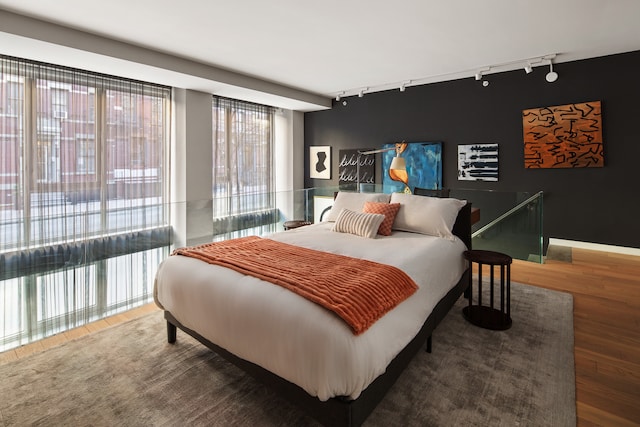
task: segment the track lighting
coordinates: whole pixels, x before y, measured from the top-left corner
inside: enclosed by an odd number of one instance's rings
[[[483,74],[491,72],[491,67],[484,67],[476,72],[474,76],[476,81],[481,81],[484,87],[488,86],[489,82],[485,80],[483,80],[485,76],[486,75]]]
[[[342,91],[334,93],[336,102],[342,102],[346,96],[357,96],[362,98],[365,94],[382,91],[399,89],[400,92],[405,92],[408,86],[416,86],[449,79],[458,79],[461,75],[468,76],[473,75],[476,81],[481,82],[483,87],[489,86],[490,82],[486,80],[486,75],[521,69],[527,74],[532,73],[534,67],[546,65],[548,60],[550,69],[545,78],[549,82],[555,82],[559,77],[557,73],[553,71],[553,66],[552,61],[559,56],[555,53],[551,53],[543,56],[524,58],[515,60],[476,68],[472,68],[465,71],[442,74],[416,79],[402,81],[402,80],[375,86],[362,87]]]
[[[546,78],[545,76],[547,82],[555,82],[558,78],[559,77],[557,73],[553,71],[553,65],[551,60],[549,60],[550,71],[546,74]]]

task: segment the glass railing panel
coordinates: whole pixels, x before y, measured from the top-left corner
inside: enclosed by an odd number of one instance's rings
[[[170,254],[167,246],[128,254],[103,260],[71,265],[32,272],[25,268],[21,275],[0,281],[0,305],[2,312],[0,319],[0,351],[20,346],[136,307],[151,302],[153,298],[153,279],[160,261]]]
[[[202,224],[199,233],[191,234],[187,244],[193,244],[199,242],[198,238],[203,241],[216,241],[252,235],[263,235],[284,230],[284,224],[289,221],[307,221],[312,223],[319,222],[323,215],[332,206],[335,193],[341,189],[337,187],[318,187],[306,189],[276,192],[269,194],[270,204],[259,203],[265,199],[252,194],[239,195],[222,198],[214,198],[210,214],[213,219],[213,228],[209,230],[207,222],[202,220],[196,221]],[[200,209],[189,208],[191,216],[196,216],[201,219],[207,218],[209,214],[202,214],[208,207],[203,203]],[[193,228],[193,222],[188,225]]]
[[[132,205],[127,209],[123,205],[97,214],[94,209],[72,209],[63,214],[59,209],[39,210],[37,215],[26,217],[5,212],[0,221],[0,234],[3,238],[0,242],[0,352],[80,326],[152,301],[153,281],[159,262],[169,255],[172,243],[172,229],[168,216],[170,205],[151,203],[146,206]],[[23,232],[27,223],[31,233]],[[110,223],[104,219],[113,220],[107,228],[102,225]]]
[[[109,206],[105,211],[71,209],[62,214],[57,208],[26,219],[7,211],[0,218],[0,320],[0,352],[152,301],[153,281],[159,264],[177,247],[223,240],[250,235],[262,236],[284,230],[284,223],[293,220],[317,222],[332,204],[335,193],[343,189],[339,187],[321,187],[259,195],[169,203],[133,203]],[[542,257],[542,196],[509,213],[512,209],[532,195],[526,193],[488,192],[453,190],[451,196],[470,200],[481,212],[481,221],[474,226],[473,248],[497,250],[519,259],[540,261]],[[221,213],[224,206],[242,206],[246,209],[228,214]],[[364,192],[381,192],[382,188],[370,187],[360,189]],[[35,229],[41,230],[43,234],[37,235]],[[505,214],[496,224],[491,223]],[[43,237],[29,239],[24,236]]]
[[[543,193],[509,192],[502,192],[475,190],[451,190],[451,196],[471,201],[473,206],[480,209],[480,221],[473,225],[472,241],[473,249],[491,250],[507,254],[516,259],[540,263],[544,262],[543,245]]]

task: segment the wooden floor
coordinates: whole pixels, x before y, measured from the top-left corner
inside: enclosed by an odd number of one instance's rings
[[[512,281],[568,292],[574,296],[574,348],[576,375],[577,425],[581,427],[594,426],[640,426],[640,257],[576,249],[572,249],[572,263],[549,261],[543,265],[515,260],[512,269]]]
[[[574,298],[574,313],[577,423],[579,427],[601,426],[605,427],[624,426],[640,426],[640,257],[573,249],[571,262],[548,261],[544,265],[515,260],[512,269],[512,281],[573,293]],[[157,309],[153,303],[140,308],[75,329],[53,337],[0,354],[0,363],[17,359],[77,337],[135,318]]]
[[[154,303],[150,303],[143,306],[88,324],[20,347],[0,353],[0,364],[10,361],[19,359],[55,346],[63,343],[106,328],[140,317],[146,314],[159,309]]]

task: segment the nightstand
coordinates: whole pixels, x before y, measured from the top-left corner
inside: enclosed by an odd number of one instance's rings
[[[284,222],[283,226],[285,231],[305,226],[313,224],[309,221],[299,220],[292,220]]]
[[[469,305],[463,309],[464,317],[471,323],[482,328],[494,330],[505,330],[510,328],[512,324],[512,320],[510,316],[510,268],[512,261],[512,257],[498,252],[483,250],[470,250],[464,252],[464,257],[469,261],[471,272],[469,280]],[[489,301],[489,306],[483,305],[482,279],[483,273],[483,265],[488,265],[490,269],[490,276],[488,284],[490,288]],[[494,267],[499,267],[500,272],[499,277],[500,281],[499,308],[494,307]],[[473,278],[473,263],[478,263],[478,295],[477,304],[473,304],[473,294],[472,290]]]

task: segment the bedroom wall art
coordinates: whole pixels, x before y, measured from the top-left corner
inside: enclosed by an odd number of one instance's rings
[[[458,180],[481,181],[498,181],[498,144],[473,144],[469,145],[458,145]]]
[[[315,179],[331,179],[331,146],[309,146],[310,154],[310,178]]]
[[[350,184],[356,185],[359,181],[360,184],[375,184],[375,155],[369,155],[359,154],[359,151],[366,151],[369,149],[344,149],[339,151],[339,162],[338,166],[339,178],[339,185]],[[358,162],[359,164],[359,173],[360,177],[358,182]]]
[[[396,175],[395,179],[392,178],[389,170],[393,159],[396,155],[396,149],[382,153],[382,176],[383,190],[385,193],[402,192],[412,192],[415,187],[430,189],[442,189],[442,142],[410,142],[401,144],[403,147],[398,155],[404,158],[406,163],[406,177]],[[397,144],[385,144],[382,148],[391,148]]]
[[[588,102],[523,110],[524,160],[525,168],[567,168],[604,167],[601,105],[600,101]]]

